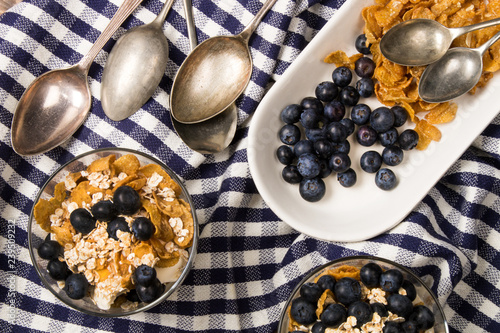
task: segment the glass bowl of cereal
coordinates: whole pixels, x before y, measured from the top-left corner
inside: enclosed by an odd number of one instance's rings
[[[160,160],[141,152],[122,148],[106,148],[88,152],[76,157],[62,166],[49,178],[36,197],[28,225],[29,252],[34,266],[46,288],[67,305],[86,314],[109,317],[130,315],[155,307],[177,290],[191,269],[196,253],[199,234],[197,218],[192,199],[176,174]]]
[[[351,256],[332,261],[321,266],[308,273],[294,289],[283,310],[279,322],[278,333],[305,332],[427,332],[449,332],[447,322],[442,308],[437,298],[421,279],[408,269],[394,262],[374,256]]]

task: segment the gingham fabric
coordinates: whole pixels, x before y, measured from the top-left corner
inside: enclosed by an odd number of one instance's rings
[[[356,243],[331,243],[317,240],[298,233],[274,215],[259,195],[250,175],[247,157],[249,119],[273,80],[277,80],[301,51],[344,2],[335,0],[279,0],[265,17],[250,41],[254,67],[250,85],[237,103],[239,110],[239,126],[235,139],[228,149],[216,155],[202,155],[191,150],[179,139],[173,128],[168,111],[168,96],[175,73],[189,51],[182,1],[176,0],[163,28],[169,40],[170,58],[165,75],[153,97],[141,110],[128,119],[118,122],[111,121],[104,115],[99,99],[102,70],[113,42],[108,43],[90,68],[89,77],[93,99],[90,116],[71,139],[56,149],[35,157],[21,157],[11,149],[10,128],[16,103],[32,80],[46,71],[76,63],[88,50],[121,3],[121,0],[26,0],[0,17],[0,194],[0,332],[254,332],[273,332],[277,329],[279,315],[294,286],[312,269],[331,260],[349,255],[368,254],[387,258],[410,268],[432,288],[442,304],[452,332],[500,332],[500,223],[500,117],[496,118],[408,216],[393,230],[369,240]],[[199,219],[201,235],[197,256],[193,268],[182,285],[167,301],[147,312],[119,319],[92,317],[68,308],[43,287],[29,258],[26,228],[33,201],[42,184],[57,167],[79,154],[93,149],[113,146],[126,147],[150,153],[170,165],[183,180],[193,198]],[[262,0],[193,0],[198,39],[239,33],[262,5]],[[115,35],[115,40],[129,28],[154,20],[162,5],[159,0],[145,0]]]

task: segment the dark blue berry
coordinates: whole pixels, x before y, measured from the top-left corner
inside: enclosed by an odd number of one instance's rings
[[[371,127],[379,133],[387,132],[394,124],[395,118],[393,112],[389,108],[385,107],[379,107],[372,111],[370,118],[370,123]]]
[[[382,273],[382,269],[378,264],[374,263],[366,263],[360,270],[360,278],[364,285],[370,288],[374,288],[379,286],[380,281],[380,277]]]
[[[371,112],[371,108],[368,105],[364,104],[356,104],[351,110],[351,120],[357,125],[364,125],[368,123],[370,119]]]
[[[317,85],[316,89],[315,90],[315,94],[318,99],[324,102],[329,102],[337,98],[338,94],[338,87],[333,82],[329,81],[324,81]]]
[[[416,289],[413,283],[407,280],[404,280],[402,286],[402,287],[406,292],[406,296],[412,301],[414,301],[416,298],[417,294]]]
[[[279,162],[285,165],[288,165],[294,162],[295,156],[294,152],[290,146],[286,145],[282,145],[277,149],[276,153],[277,159],[278,157]]]
[[[301,134],[299,127],[295,125],[291,124],[286,124],[280,129],[279,133],[279,137],[282,143],[289,145],[293,145],[297,143],[300,140]]]
[[[397,184],[397,180],[396,176],[392,170],[385,168],[381,168],[376,174],[375,179],[376,186],[383,190],[390,190],[394,188]]]
[[[131,215],[137,212],[142,205],[140,199],[140,197],[136,190],[129,186],[125,185],[117,188],[113,195],[113,201],[117,209],[119,214],[126,215]]]
[[[386,147],[392,145],[396,144],[398,140],[398,134],[397,129],[393,127],[387,131],[379,134],[378,138],[382,146]]]
[[[321,140],[317,140],[314,144],[314,149],[316,153],[320,158],[327,159],[333,154],[333,143],[330,141],[326,139],[319,139]]]
[[[300,182],[299,191],[300,194],[303,199],[310,202],[316,202],[320,200],[324,197],[326,190],[326,186],[324,182],[321,178],[318,177],[310,179],[304,179]]]
[[[344,141],[336,143],[333,143],[333,152],[335,153],[339,153],[339,152],[348,154],[350,151],[350,145],[349,141],[345,140]]]
[[[42,259],[46,259],[48,260],[53,259],[57,259],[62,249],[61,245],[56,241],[50,240],[44,240],[46,241],[42,242],[38,248],[38,254]]]
[[[357,176],[355,171],[351,168],[350,168],[344,172],[341,172],[337,174],[337,179],[342,186],[345,187],[351,187],[355,184],[357,180]]]
[[[136,290],[139,298],[142,302],[149,303],[153,302],[157,299],[162,295],[165,288],[165,286],[157,279],[155,279],[150,285],[146,286],[140,285],[136,286]]]
[[[395,107],[394,105],[391,109],[394,115],[395,119],[394,125],[395,127],[399,127],[405,124],[407,120],[408,116],[408,113],[404,107],[397,105]]]
[[[338,303],[334,303],[327,306],[326,308],[320,316],[320,321],[328,327],[337,327],[341,324],[346,321],[347,317],[347,312],[346,308],[342,305]]]
[[[355,125],[353,121],[352,120],[348,118],[344,118],[339,121],[346,129],[347,130],[347,134],[348,136],[352,134],[353,133],[355,129]]]
[[[355,66],[354,70],[357,75],[362,78],[370,78],[373,76],[376,66],[375,62],[370,58],[366,57],[362,57],[355,61]]]
[[[347,86],[351,83],[352,79],[352,73],[351,71],[348,67],[344,66],[340,66],[342,67],[338,67],[333,71],[332,76],[333,81],[338,87],[343,88]]]
[[[370,304],[374,313],[378,313],[380,317],[388,317],[388,312],[384,304],[382,303],[375,302]]]
[[[298,157],[303,154],[308,153],[314,154],[315,152],[314,146],[314,142],[310,140],[300,140],[294,145],[293,150],[295,156]]]
[[[138,217],[132,222],[132,226],[131,226],[133,234],[134,234],[135,238],[141,241],[146,241],[150,239],[153,235],[155,231],[155,227],[149,218],[143,217]]]
[[[71,224],[77,232],[79,232],[85,235],[89,233],[94,229],[96,224],[96,220],[89,211],[84,208],[77,208],[71,212],[70,216],[70,220]]]
[[[310,153],[306,153],[298,156],[297,166],[299,173],[305,178],[310,179],[318,176],[320,172],[320,168],[319,157],[314,154]]]
[[[326,274],[324,275],[323,275],[318,279],[317,284],[324,290],[330,289],[333,293],[336,281],[334,277],[330,275]]]
[[[326,131],[326,135],[328,139],[335,143],[339,143],[345,141],[347,138],[347,130],[344,125],[343,125],[339,122],[332,122],[327,126]]]
[[[117,231],[119,230],[123,232],[130,232],[129,226],[124,217],[118,217],[113,220],[109,222],[108,221],[107,228],[108,237],[113,239],[118,240]]]
[[[321,128],[305,129],[305,135],[307,139],[313,142],[314,142],[320,139],[327,138],[326,132],[327,128],[327,126],[325,126]]]
[[[364,324],[372,320],[373,312],[373,311],[369,304],[365,302],[360,300],[361,301],[356,301],[350,304],[347,311],[348,316],[353,316],[355,317],[357,322],[356,327],[360,327]]]
[[[157,276],[156,270],[153,267],[143,264],[139,266],[138,266],[134,272],[133,277],[134,283],[137,285],[148,286],[152,284],[155,280]]]
[[[288,165],[283,168],[282,173],[282,177],[287,183],[294,184],[298,184],[303,178],[299,172],[296,165]]]
[[[333,100],[333,101],[326,103],[324,107],[323,113],[326,119],[331,122],[337,122],[344,118],[346,112],[345,105],[341,102],[337,100]]]
[[[316,306],[312,303],[301,297],[298,297],[292,301],[290,310],[290,314],[295,321],[300,324],[305,325],[310,325],[316,321]]]
[[[407,297],[403,295],[397,294],[399,293],[394,293],[387,296],[387,309],[391,312],[396,314],[401,317],[408,318],[413,310],[413,305],[411,300]]]
[[[308,128],[315,128],[319,127],[319,123],[321,118],[317,111],[313,109],[305,109],[302,113],[300,118],[300,122],[303,127],[307,129]]]
[[[380,168],[382,164],[382,158],[380,154],[378,152],[374,151],[365,151],[367,152],[363,153],[360,159],[360,166],[364,171],[369,173],[373,173],[377,172]]]
[[[313,282],[306,282],[300,287],[300,291],[299,292],[301,297],[312,303],[316,303],[321,296],[323,292],[322,288],[320,286]]]
[[[280,116],[281,120],[285,123],[288,124],[292,124],[296,123],[300,120],[300,116],[302,112],[302,108],[300,105],[296,104],[291,104],[289,105],[288,105],[281,111]]]
[[[402,328],[404,333],[418,333],[417,323],[413,321],[407,320],[403,322],[402,321],[401,326]]]
[[[303,109],[311,109],[316,110],[318,114],[322,114],[323,112],[323,103],[318,99],[314,97],[305,97],[301,102],[300,104]]]
[[[363,54],[367,55],[371,53],[371,52],[370,48],[371,44],[367,44],[367,39],[365,34],[361,34],[356,38],[355,43],[355,47],[357,51]]]
[[[404,150],[410,150],[416,147],[418,143],[419,139],[419,135],[416,131],[411,129],[407,129],[400,134],[398,140],[400,148]]]
[[[137,293],[136,289],[133,289],[128,292],[127,291],[126,296],[125,294],[127,300],[131,302],[140,302],[140,300],[137,294]]]
[[[330,168],[328,160],[320,158],[320,173],[318,176],[321,178],[327,178],[332,172],[331,168]]]
[[[362,125],[364,126],[359,127],[357,132],[356,135],[357,142],[361,145],[367,147],[372,146],[377,140],[378,135],[377,133],[371,126],[367,125]]]
[[[430,309],[423,305],[418,305],[413,308],[413,311],[409,317],[409,321],[414,321],[417,325],[418,329],[423,331],[429,329],[434,326],[435,320],[435,319],[434,315]]]
[[[316,322],[312,327],[311,329],[311,333],[324,333],[327,327],[324,323],[320,322]],[[299,332],[302,333],[302,331]]]
[[[350,168],[351,164],[351,162],[350,158],[347,154],[343,153],[336,153],[331,156],[329,161],[329,165],[333,172],[341,173],[346,171]]]
[[[369,78],[362,78],[356,82],[356,89],[361,97],[366,98],[367,98],[371,97],[374,93],[375,89],[375,85],[373,79]]]
[[[87,279],[81,274],[71,274],[66,278],[65,283],[64,290],[68,296],[72,299],[81,299],[86,296],[89,286]]]
[[[400,324],[401,323],[399,323],[395,321],[386,321],[384,324],[384,326],[382,332],[385,333],[404,333],[404,332]]]
[[[53,259],[48,262],[47,267],[49,274],[54,280],[65,280],[71,273],[66,263],[67,262],[61,261],[58,259]]]
[[[356,280],[352,278],[348,277],[340,278],[335,285],[335,289],[334,293],[338,301],[339,302],[347,306],[352,303],[361,299],[361,287],[360,283]]]
[[[104,200],[98,202],[91,208],[91,212],[95,219],[99,220],[100,221],[107,222],[112,220],[116,217],[118,216],[118,212],[114,204],[111,200]]]
[[[394,166],[398,165],[403,161],[404,155],[403,151],[400,147],[392,145],[393,146],[389,146],[385,147],[382,153],[382,159],[384,163],[390,166]]]
[[[349,106],[355,106],[358,102],[360,98],[360,94],[356,88],[351,86],[348,86],[341,89],[339,99],[344,105]]]
[[[382,289],[387,292],[393,293],[397,293],[401,287],[403,282],[404,278],[402,274],[399,270],[395,269],[391,269],[384,271],[380,276],[380,281],[379,283]]]

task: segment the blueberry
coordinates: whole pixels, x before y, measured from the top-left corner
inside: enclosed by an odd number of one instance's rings
[[[305,129],[305,135],[307,139],[313,142],[318,141],[316,140],[322,139],[327,137],[326,133],[327,127],[325,126],[321,128]]]
[[[286,145],[282,145],[276,150],[276,155],[280,163],[287,165],[292,164],[295,158],[295,156],[294,152],[290,146]]]
[[[138,266],[134,272],[133,276],[134,282],[137,285],[148,286],[152,284],[155,280],[157,278],[157,274],[155,268],[152,267],[144,264]]]
[[[311,333],[324,333],[327,327],[324,323],[320,322],[316,322],[312,327],[311,329]],[[302,333],[302,331],[299,332]]]
[[[298,157],[303,154],[308,153],[314,154],[315,153],[314,146],[314,142],[310,140],[300,140],[294,145],[293,150],[295,156]]]
[[[382,133],[388,131],[394,125],[395,118],[393,112],[389,108],[385,107],[381,107],[374,109],[370,116],[370,123],[371,127],[377,131],[378,133]]]
[[[113,219],[118,215],[118,212],[115,206],[112,201],[108,200],[98,201],[95,205],[92,206],[91,211],[91,212],[95,219],[105,222],[111,221]]]
[[[382,269],[378,264],[374,263],[366,263],[360,270],[360,278],[364,285],[370,288],[374,288],[379,286],[380,277],[382,273]]]
[[[335,84],[334,82],[328,81],[324,81],[317,85],[315,92],[316,97],[321,101],[325,102],[329,102],[335,99],[338,95],[338,88]]]
[[[320,158],[320,173],[318,176],[321,178],[327,178],[332,172],[331,168],[330,168],[328,160]]]
[[[370,97],[374,94],[375,90],[375,85],[373,79],[369,78],[362,78],[356,82],[356,89],[361,97],[365,98],[369,98]]]
[[[416,289],[412,282],[408,281],[409,280],[404,280],[402,286],[402,287],[406,292],[406,296],[412,301],[414,301],[416,298],[417,294]]]
[[[325,159],[328,159],[333,153],[333,143],[330,141],[326,139],[319,139],[321,140],[317,140],[314,144],[314,149],[318,157]]]
[[[410,150],[416,147],[418,143],[419,139],[419,136],[417,132],[411,129],[407,129],[402,132],[399,136],[398,143],[399,141],[399,146],[404,150]]]
[[[393,321],[386,321],[384,324],[384,326],[382,332],[385,333],[404,333],[404,332],[400,324],[400,323]]]
[[[387,296],[387,309],[391,312],[396,314],[401,317],[408,318],[413,310],[413,305],[411,300],[406,296],[395,293]]]
[[[371,113],[371,109],[368,105],[364,104],[356,104],[351,110],[351,120],[357,125],[364,125],[368,123],[370,118]]]
[[[344,141],[336,143],[333,143],[333,153],[344,153],[349,154],[350,150],[350,145],[349,141],[345,140]]]
[[[89,211],[84,208],[77,208],[71,212],[70,216],[70,220],[71,224],[77,232],[79,232],[85,235],[89,233],[94,229],[96,224],[96,220]]]
[[[61,261],[58,259],[53,259],[48,262],[47,267],[49,274],[54,280],[65,280],[71,273],[66,263],[67,262]]]
[[[66,278],[65,283],[64,290],[68,296],[72,299],[81,299],[86,296],[89,286],[87,279],[81,274],[71,274]]]
[[[370,173],[374,173],[378,171],[380,168],[382,164],[382,158],[380,154],[378,152],[374,151],[367,151],[362,154],[362,155],[360,159],[360,165],[362,169],[366,172]]]
[[[299,295],[308,301],[308,302],[315,303],[318,301],[321,296],[323,292],[323,290],[320,286],[313,282],[305,282],[300,288]]]
[[[293,145],[297,143],[300,140],[301,134],[299,127],[295,125],[291,124],[286,124],[280,129],[279,133],[279,137],[282,143],[289,145]]]
[[[298,184],[303,178],[295,165],[288,165],[283,168],[282,173],[282,178],[283,178],[285,182],[292,184]]]
[[[339,66],[341,67],[338,67],[333,71],[332,76],[333,81],[338,87],[343,88],[347,86],[351,83],[352,79],[352,73],[350,69],[348,67],[344,66]]]
[[[151,284],[147,286],[139,285],[136,288],[137,293],[139,298],[142,302],[149,303],[153,302],[157,299],[162,295],[165,288],[165,286],[156,278]]]
[[[300,104],[303,109],[311,109],[316,110],[318,114],[321,114],[323,111],[323,103],[318,99],[314,97],[305,97],[301,102]]]
[[[141,241],[146,241],[150,239],[153,235],[155,231],[155,227],[149,218],[143,217],[137,217],[132,223],[131,228],[135,238]]]
[[[125,294],[127,300],[131,302],[140,302],[140,300],[137,293],[136,289],[133,289],[128,292],[127,291],[126,296]]]
[[[409,321],[413,321],[417,324],[417,328],[420,330],[425,330],[429,329],[434,326],[435,320],[435,319],[434,315],[430,309],[423,305],[418,305],[413,308],[413,311],[409,317]]]
[[[300,194],[303,199],[310,202],[316,202],[322,199],[325,194],[326,190],[326,186],[324,182],[321,178],[318,177],[310,179],[304,179],[300,182],[299,191]]]
[[[335,143],[339,143],[345,141],[347,138],[347,130],[344,125],[343,125],[339,122],[331,122],[327,127],[326,131],[326,135],[331,141]]]
[[[387,168],[382,168],[376,173],[375,180],[376,186],[383,190],[390,190],[394,188],[397,184],[397,180],[396,176],[393,171]]]
[[[354,131],[355,130],[355,126],[354,122],[350,119],[349,118],[346,118],[342,119],[338,122],[341,124],[345,127],[347,132],[347,136],[351,135]]]
[[[324,107],[323,114],[328,121],[333,122],[337,122],[344,118],[346,112],[345,105],[341,102],[337,100],[333,100],[333,101],[326,103]]]
[[[382,289],[387,292],[393,293],[397,293],[401,287],[403,282],[404,278],[402,274],[399,270],[395,269],[390,269],[385,271],[380,275],[380,279],[379,283]]]
[[[365,34],[361,34],[356,38],[355,43],[355,47],[357,51],[363,54],[367,55],[371,53],[370,48],[371,44],[367,44],[367,39]]]
[[[403,322],[402,321],[401,326],[402,328],[404,333],[418,333],[417,323],[413,321],[409,320],[407,320]]]
[[[308,302],[305,298],[299,297],[292,301],[290,310],[290,314],[297,323],[304,325],[310,325],[316,321],[316,306],[312,303]]]
[[[300,118],[300,122],[303,127],[306,128],[315,128],[319,127],[320,116],[315,109],[305,109],[302,113]]]
[[[375,62],[370,58],[366,57],[362,57],[355,61],[355,69],[354,67],[355,72],[359,77],[364,78],[370,78],[373,76],[376,66]]]
[[[339,302],[345,305],[348,305],[352,303],[361,299],[361,287],[360,283],[356,280],[352,278],[348,277],[340,278],[335,285],[334,293],[338,301]]]
[[[361,301],[356,301],[350,304],[347,311],[347,315],[349,316],[353,316],[356,318],[357,322],[357,327],[361,327],[364,324],[370,321],[371,321],[373,315],[373,311],[369,304],[365,302],[360,300]]]
[[[62,248],[60,244],[56,241],[50,240],[45,240],[45,241],[41,243],[37,250],[38,254],[42,259],[46,259],[48,260],[53,259],[57,259],[58,258]]]
[[[285,123],[288,124],[292,124],[296,123],[300,120],[300,116],[302,112],[302,108],[300,105],[296,104],[291,104],[289,105],[288,105],[281,111],[280,116],[281,120]]]
[[[399,127],[405,124],[407,120],[408,116],[408,113],[404,107],[397,105],[395,107],[394,105],[391,109],[394,115],[395,119],[394,125],[395,127]]]
[[[324,275],[323,275],[318,279],[317,284],[324,290],[330,289],[333,293],[336,281],[334,277],[330,275],[326,274]]]
[[[351,168],[349,168],[349,169],[343,172],[338,173],[337,175],[337,179],[340,184],[344,187],[351,187],[355,184],[357,180],[357,176],[355,171]]]
[[[326,308],[320,316],[320,321],[328,327],[336,327],[346,321],[347,317],[347,312],[346,308],[342,305],[338,303],[334,303],[327,306]]]
[[[380,317],[388,317],[388,312],[384,304],[382,303],[375,302],[370,304],[374,313],[378,313]]]
[[[117,231],[119,230],[123,232],[130,232],[129,226],[124,217],[118,217],[113,220],[109,222],[108,221],[107,228],[108,237],[113,239],[118,240]]]
[[[329,165],[333,172],[336,172],[341,173],[346,171],[350,168],[351,164],[351,161],[348,155],[344,153],[336,153],[331,156],[329,161]]]
[[[113,195],[113,201],[117,209],[119,214],[126,215],[131,215],[137,212],[142,205],[140,199],[140,197],[136,190],[129,186],[125,185],[117,188]]]
[[[298,157],[297,166],[299,173],[305,178],[310,179],[318,176],[320,172],[320,168],[319,159],[315,154],[309,153],[304,153]]]
[[[397,143],[398,139],[398,133],[396,129],[397,128],[392,127],[392,128],[385,132],[381,133],[379,133],[378,138],[382,146],[386,147],[391,145],[395,145]]]
[[[382,159],[384,163],[390,166],[394,166],[398,165],[403,161],[404,155],[403,151],[400,147],[392,145],[393,146],[389,146],[385,147],[382,153]]]
[[[342,103],[347,106],[355,106],[358,102],[360,98],[360,95],[356,88],[351,86],[348,86],[341,89],[339,98]]]
[[[367,147],[372,146],[377,140],[377,133],[371,126],[367,125],[362,125],[364,126],[359,127],[357,132],[356,135],[357,142],[361,145]]]

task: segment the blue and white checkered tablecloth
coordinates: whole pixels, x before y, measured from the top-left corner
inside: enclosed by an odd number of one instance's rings
[[[166,73],[152,99],[138,112],[128,119],[118,122],[111,121],[104,114],[99,99],[102,70],[113,42],[108,43],[90,68],[89,77],[92,94],[92,110],[83,126],[63,145],[42,155],[22,158],[13,151],[10,140],[10,128],[16,103],[32,80],[46,71],[76,63],[87,51],[120,5],[122,0],[26,0],[0,17],[0,194],[0,332],[240,332],[272,332],[276,330],[279,314],[293,287],[310,270],[330,260],[349,255],[367,254],[385,257],[408,267],[421,276],[438,296],[444,308],[452,332],[500,332],[500,117],[496,118],[407,217],[393,230],[367,241],[355,243],[330,243],[316,240],[298,233],[276,217],[259,195],[250,175],[247,156],[249,118],[273,80],[277,80],[301,51],[342,4],[343,0],[279,0],[261,23],[250,41],[254,69],[250,84],[237,103],[239,110],[239,125],[235,139],[228,149],[216,155],[202,155],[191,150],[179,139],[173,128],[166,106],[174,75],[190,50],[181,0],[176,0],[163,28],[170,45],[170,58]],[[170,165],[183,179],[194,200],[200,222],[201,237],[195,264],[182,286],[167,301],[147,312],[119,319],[92,317],[68,308],[43,287],[30,260],[27,245],[27,222],[36,194],[45,181],[56,168],[76,155],[93,149],[112,146],[126,147],[150,153]],[[263,0],[192,0],[199,41],[212,36],[239,33],[262,5]],[[131,27],[152,21],[163,4],[160,0],[145,0],[115,35],[115,39]],[[15,258],[15,267],[9,267],[9,258]]]

